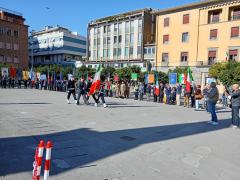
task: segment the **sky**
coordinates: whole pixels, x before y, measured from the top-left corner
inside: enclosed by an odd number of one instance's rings
[[[29,31],[33,30],[37,31],[43,29],[46,25],[53,26],[60,25],[68,28],[72,31],[80,33],[80,35],[86,36],[87,32],[87,24],[91,21],[100,18],[130,11],[143,8],[163,9],[177,6],[194,2],[198,1],[200,0],[0,0],[0,7],[6,8],[10,10],[16,11],[22,13],[25,19],[26,19],[25,24],[29,25]]]

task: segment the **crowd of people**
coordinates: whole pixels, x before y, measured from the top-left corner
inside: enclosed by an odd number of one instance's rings
[[[208,84],[203,88],[199,85],[191,85],[191,88],[186,88],[186,85],[178,84],[175,86],[171,86],[167,83],[163,83],[159,82],[159,86],[152,84],[140,83],[133,81],[124,80],[116,82],[111,82],[107,80],[102,81],[97,91],[90,95],[89,93],[92,83],[92,78],[85,79],[84,77],[79,78],[79,79],[72,77],[68,80],[39,80],[33,81],[30,79],[26,80],[3,77],[0,80],[0,84],[2,88],[34,88],[42,90],[49,90],[67,92],[67,103],[70,103],[70,98],[72,94],[75,104],[79,105],[82,96],[84,104],[89,105],[89,98],[92,97],[94,101],[94,105],[98,106],[101,100],[104,108],[108,107],[104,97],[127,98],[133,97],[134,100],[147,101],[152,101],[156,103],[164,103],[170,105],[175,105],[182,106],[189,108],[193,108],[197,111],[201,109],[211,113],[212,119],[208,122],[213,125],[218,125],[218,119],[216,113],[216,103],[222,103],[223,107],[231,106],[232,110],[232,127],[239,127],[239,118],[240,96],[239,84],[234,84],[230,90],[226,87],[221,99],[220,97],[218,89],[215,82]]]

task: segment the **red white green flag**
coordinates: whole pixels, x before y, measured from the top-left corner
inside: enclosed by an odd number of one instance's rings
[[[100,89],[100,79],[101,69],[100,64],[99,66],[96,73],[95,74],[92,84],[90,88],[90,90],[88,94],[88,96],[92,95],[93,94],[98,90]]]
[[[193,78],[192,73],[190,68],[188,66],[188,70],[186,71],[188,71],[187,75],[186,86],[186,91],[189,92],[191,91],[191,85],[193,81]]]

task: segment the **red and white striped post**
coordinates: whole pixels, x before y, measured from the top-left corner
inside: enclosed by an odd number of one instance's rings
[[[33,171],[32,180],[36,180],[37,172],[37,166],[38,152],[38,146],[35,151],[35,153],[33,165]]]
[[[51,150],[53,146],[52,142],[50,141],[48,141],[46,147],[46,158],[45,165],[44,176],[44,180],[48,180],[49,176],[50,168],[51,152]]]
[[[38,150],[37,165],[37,175],[36,179],[39,180],[40,180],[41,168],[43,154],[44,148],[44,142],[45,141],[41,140],[38,146]]]

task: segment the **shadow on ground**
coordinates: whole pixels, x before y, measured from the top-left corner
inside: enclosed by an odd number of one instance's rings
[[[228,127],[230,124],[229,120],[221,120],[219,126],[212,126],[204,122],[197,122],[182,124],[167,125],[134,129],[128,129],[104,132],[100,132],[85,128],[62,132],[43,135],[19,137],[0,138],[0,155],[1,159],[0,164],[0,175],[2,176],[15,173],[25,172],[27,171],[31,174],[34,151],[34,147],[38,144],[39,140],[44,139],[45,141],[52,140],[54,144],[54,147],[52,153],[52,161],[51,174],[56,175],[77,168],[82,168],[94,166],[97,166],[97,161],[117,154],[125,152],[142,145],[155,142],[159,142],[178,138],[221,130]]]

